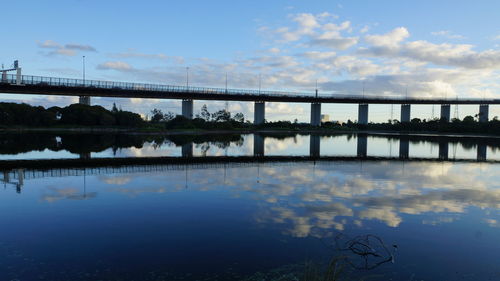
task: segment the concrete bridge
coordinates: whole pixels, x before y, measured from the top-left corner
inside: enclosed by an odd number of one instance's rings
[[[321,123],[321,104],[326,103],[341,103],[358,104],[358,124],[369,124],[369,104],[401,104],[400,122],[407,122],[411,121],[411,105],[418,104],[436,104],[441,105],[441,112],[440,116],[442,120],[450,121],[450,104],[479,104],[478,114],[480,123],[488,121],[489,109],[489,104],[500,104],[500,99],[476,99],[472,98],[460,99],[415,98],[395,97],[351,96],[346,95],[332,94],[305,93],[217,88],[180,86],[104,81],[23,75],[19,73],[13,75],[5,73],[0,80],[0,93],[52,95],[67,96],[78,96],[81,104],[90,104],[90,97],[139,98],[164,99],[182,99],[182,115],[188,118],[193,118],[193,100],[247,101],[254,102],[254,124],[262,124],[265,120],[265,102],[286,102],[311,103],[311,115],[310,124],[318,127]]]

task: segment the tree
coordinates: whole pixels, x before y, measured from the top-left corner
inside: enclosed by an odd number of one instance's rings
[[[211,114],[209,112],[207,108],[206,104],[204,104],[201,109],[201,118],[208,122],[209,121],[210,121]]]
[[[466,123],[473,123],[475,121],[473,116],[467,115],[469,116],[464,117],[463,122]]]
[[[164,120],[164,116],[163,112],[159,109],[158,109],[154,108],[156,109],[151,110],[151,122],[156,123],[157,123]]]
[[[169,121],[175,118],[176,116],[176,114],[170,111],[166,113],[163,116],[163,120],[165,121]]]
[[[244,123],[244,117],[243,113],[239,112],[240,113],[236,113],[233,118],[236,122],[243,123]]]
[[[113,106],[111,112],[113,113],[117,113],[119,111],[115,103],[113,103]]]
[[[212,119],[216,122],[228,122],[231,120],[231,116],[230,112],[229,112],[224,109],[222,109],[212,114]]]

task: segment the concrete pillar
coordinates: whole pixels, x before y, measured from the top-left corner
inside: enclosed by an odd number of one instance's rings
[[[401,138],[399,142],[399,158],[402,159],[408,159],[409,157],[409,143],[410,143],[408,138]]]
[[[254,134],[254,156],[264,156],[264,155],[265,141],[264,143],[265,138],[262,135],[258,134]]]
[[[450,122],[450,105],[448,104],[443,104],[442,103],[441,108],[440,120],[446,122]]]
[[[400,121],[401,123],[406,122],[410,122],[411,120],[411,105],[409,104],[402,104],[401,107],[401,119]]]
[[[5,71],[2,72],[1,81],[3,83],[7,83],[8,81],[7,76],[7,72]]]
[[[358,124],[362,124],[364,125],[368,124],[368,104],[359,104],[358,109]]]
[[[485,144],[478,144],[477,151],[477,161],[486,161],[487,157],[487,145]]]
[[[255,125],[262,124],[265,122],[265,102],[257,101],[256,101],[254,105],[254,123]]]
[[[187,99],[186,100],[182,100],[182,116],[188,119],[193,119],[193,100]]]
[[[80,96],[79,99],[79,104],[87,105],[91,105],[90,96]]]
[[[186,144],[184,144],[182,145],[181,150],[182,157],[186,157],[185,158],[189,157],[193,157],[193,144],[194,143],[190,142]]]
[[[18,67],[17,69],[16,78],[16,83],[17,85],[21,85],[22,81],[21,68]]]
[[[358,134],[357,137],[357,157],[366,157],[367,155],[367,135],[365,134]]]
[[[489,105],[487,104],[481,104],[479,107],[479,122],[488,122],[489,118]]]
[[[321,124],[321,103],[311,103],[311,113],[310,124],[313,126],[320,126]]]
[[[320,136],[318,135],[310,135],[310,156],[313,157],[320,157]]]
[[[439,142],[439,159],[442,160],[448,160],[449,144],[447,140],[444,140]]]

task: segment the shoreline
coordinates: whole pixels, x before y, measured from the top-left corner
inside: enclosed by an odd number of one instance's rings
[[[79,128],[4,128],[0,129],[0,134],[7,133],[52,133],[98,134],[122,134],[126,133],[136,135],[207,135],[222,134],[226,135],[233,134],[317,134],[326,135],[349,134],[363,134],[385,136],[403,136],[444,137],[479,138],[493,138],[500,139],[500,135],[470,133],[448,132],[422,131],[401,131],[379,130],[359,130],[355,129],[349,130],[325,129],[284,130],[278,129],[238,129],[228,130],[218,129],[210,130],[190,129],[160,130],[145,130],[134,128],[109,128],[87,127]]]

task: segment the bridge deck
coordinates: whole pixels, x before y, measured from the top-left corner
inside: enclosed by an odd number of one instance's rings
[[[176,99],[249,101],[282,102],[317,103],[343,103],[392,104],[500,104],[500,99],[477,99],[473,98],[461,99],[410,98],[400,97],[384,97],[344,95],[338,93],[322,94],[317,96],[313,93],[304,93],[277,91],[264,91],[256,90],[197,87],[117,82],[92,80],[71,79],[54,77],[47,77],[23,75],[19,85],[15,75],[6,75],[0,82],[0,93],[27,94],[51,95],[129,98]]]

